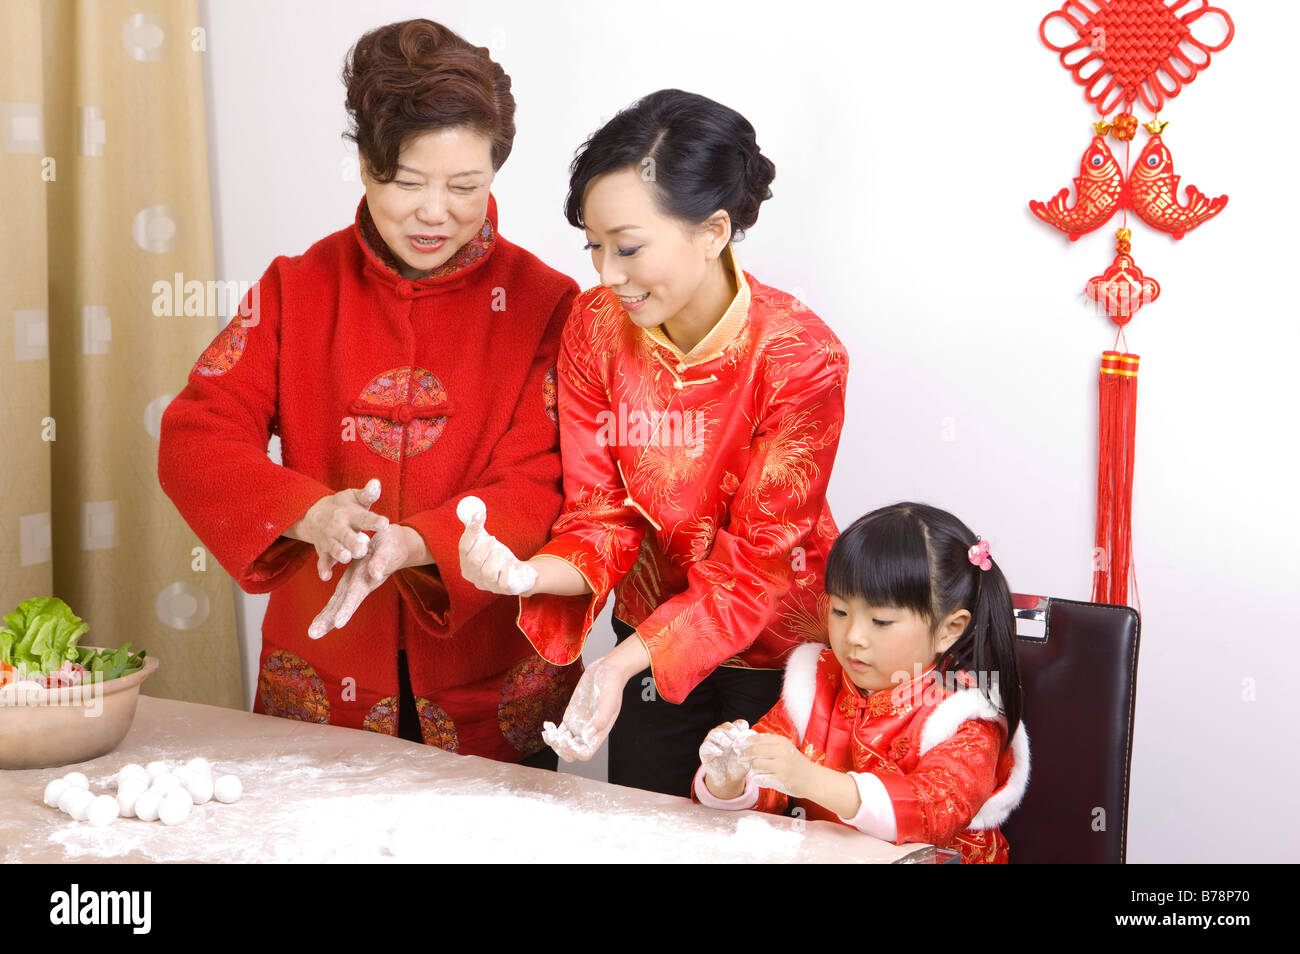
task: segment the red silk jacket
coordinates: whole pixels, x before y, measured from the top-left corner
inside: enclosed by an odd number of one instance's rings
[[[1007,724],[980,691],[945,682],[933,668],[890,691],[865,693],[852,683],[829,647],[808,646],[791,655],[780,701],[753,729],[786,737],[812,762],[843,772],[871,773],[880,780],[892,803],[897,829],[896,843],[920,842],[958,849],[963,863],[1007,863],[1008,844],[998,827],[1020,802],[1028,782],[1030,763],[1028,733],[1020,724],[1009,748],[1002,750]],[[790,807],[790,798],[774,789],[762,788],[755,809],[782,814]],[[844,819],[814,802],[795,799],[808,818],[846,823]]]
[[[328,236],[297,257],[277,257],[259,281],[256,314],[236,316],[204,352],[162,418],[158,480],[193,530],[245,592],[272,594],[263,624],[256,712],[396,734],[398,710],[397,650],[405,648],[424,741],[451,750],[515,762],[541,748],[540,722],[561,716],[580,667],[560,668],[539,659],[515,626],[516,601],[477,590],[459,573],[457,499],[470,493],[489,507],[489,530],[513,549],[530,552],[543,544],[561,503],[554,363],[564,322],[578,289],[574,282],[497,234],[495,200],[478,235],[443,266],[421,280],[404,280],[376,230],[363,197],[354,225]],[[346,567],[336,567],[331,582],[318,579],[314,547],[281,536],[316,500],[343,489],[361,487],[371,476],[381,479],[381,497],[371,509],[420,532],[436,565],[400,570],[367,598],[347,625],[315,641],[306,636],[308,625],[330,598]],[[283,467],[267,458],[267,442],[272,433],[280,434]]]
[[[807,640],[824,640],[823,571],[837,529],[824,497],[842,429],[848,358],[837,336],[800,302],[742,272],[729,246],[726,256],[737,282],[737,295],[717,325],[689,354],[683,355],[659,328],[642,330],[629,321],[615,294],[601,287],[579,295],[564,331],[558,368],[565,504],[549,542],[537,552],[566,560],[582,573],[593,593],[579,597],[545,595],[520,598],[519,625],[542,656],[559,665],[579,658],[585,638],[610,592],[615,591],[615,615],[634,627],[648,648],[659,695],[677,703],[719,665],[779,669],[790,651]]]

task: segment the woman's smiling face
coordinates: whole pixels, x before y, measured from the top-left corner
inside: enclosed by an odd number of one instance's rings
[[[615,292],[631,321],[643,328],[656,327],[685,313],[690,315],[690,307],[730,237],[730,224],[725,222],[721,231],[708,222],[696,228],[658,210],[651,182],[644,180],[635,168],[629,168],[599,176],[588,186],[582,207],[582,217],[592,261],[603,285]]]
[[[408,279],[420,278],[442,265],[479,232],[486,216],[493,173],[490,138],[467,127],[445,127],[414,136],[400,152],[394,180],[385,184],[373,181],[362,162],[362,172],[370,214],[383,240],[399,262],[399,271]]]

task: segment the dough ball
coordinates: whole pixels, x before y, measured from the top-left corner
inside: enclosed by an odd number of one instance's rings
[[[129,818],[135,816],[135,805],[138,798],[146,792],[149,787],[146,782],[137,778],[130,778],[119,785],[117,798],[120,816]]]
[[[457,504],[456,513],[459,520],[467,527],[475,517],[486,515],[486,506],[480,498],[471,495],[463,498]]]
[[[58,807],[60,797],[70,788],[74,787],[65,778],[59,778],[48,783],[44,791],[43,801],[46,805],[52,807]]]
[[[160,775],[167,774],[169,770],[165,762],[161,761],[152,761],[144,768],[152,780]]]
[[[201,774],[212,775],[212,768],[210,763],[206,758],[200,757],[195,757],[186,763],[185,768],[197,774]]]
[[[180,824],[189,816],[193,803],[191,796],[184,788],[176,788],[169,791],[164,795],[158,808],[158,819],[169,826]]]
[[[189,793],[196,805],[206,804],[212,799],[215,789],[215,784],[212,778],[206,775],[194,775],[184,785],[185,790]]]
[[[63,780],[83,790],[89,790],[89,781],[87,776],[80,772],[71,772],[63,776]]]
[[[150,787],[158,791],[163,794],[171,790],[182,786],[181,780],[175,775],[171,773],[166,773],[155,778]]]
[[[144,821],[157,821],[159,809],[163,794],[156,789],[150,788],[138,797],[134,804],[135,816]]]
[[[147,786],[152,778],[143,766],[136,763],[129,763],[121,768],[117,774],[117,782],[119,789],[122,783],[130,779],[135,779],[143,781]]]
[[[83,791],[75,785],[71,785],[66,783],[56,802],[58,809],[64,813],[71,814],[71,804],[76,794]]]
[[[172,772],[171,774],[180,784],[183,787],[195,774],[192,770],[185,766],[181,766]]]
[[[78,821],[85,821],[87,817],[87,811],[96,796],[87,791],[78,789],[72,794],[67,811],[72,818]]]
[[[93,827],[104,827],[112,823],[119,815],[119,805],[116,797],[109,795],[101,795],[93,798],[87,809],[87,819]]]
[[[224,775],[217,779],[214,786],[214,794],[217,801],[227,804],[237,802],[242,796],[242,785],[237,777],[233,775]]]

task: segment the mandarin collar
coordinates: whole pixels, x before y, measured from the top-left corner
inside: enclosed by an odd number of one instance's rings
[[[747,317],[752,296],[748,280],[737,259],[733,245],[729,243],[723,253],[736,281],[737,292],[724,314],[704,338],[696,344],[689,354],[683,353],[668,337],[660,325],[642,330],[654,343],[668,350],[678,363],[680,371],[690,367],[708,362],[720,357],[744,324]]]
[[[937,676],[937,661],[911,679],[892,688],[873,691],[862,690],[853,683],[845,669],[841,666],[841,688],[836,706],[847,716],[858,710],[864,710],[872,717],[905,713],[916,707],[923,696],[927,685]]]
[[[370,214],[365,195],[360,198],[352,231],[365,258],[365,271],[373,278],[392,288],[400,298],[416,298],[439,293],[461,286],[471,273],[480,268],[488,261],[496,245],[498,215],[495,197],[489,193],[487,215],[480,230],[445,263],[423,278],[407,279],[397,271],[395,258],[381,238]]]

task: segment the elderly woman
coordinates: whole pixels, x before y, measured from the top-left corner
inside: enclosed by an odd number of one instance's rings
[[[494,534],[522,553],[544,543],[561,504],[554,366],[560,334],[577,291],[575,283],[499,235],[492,182],[510,152],[515,128],[509,78],[484,50],[429,20],[412,20],[367,32],[350,52],[343,76],[366,190],[352,225],[324,238],[301,255],[276,257],[239,313],[205,350],[162,419],[159,482],[195,532],[247,593],[269,592],[254,712],[388,733],[462,753],[530,764],[555,764],[540,738],[541,723],[562,715],[580,668],[551,665],[537,655],[515,623],[518,603],[477,589],[459,574],[457,501],[470,493],[491,506]],[[283,466],[266,456],[270,435],[281,437]]]

